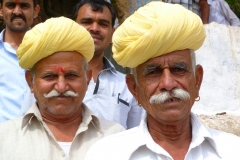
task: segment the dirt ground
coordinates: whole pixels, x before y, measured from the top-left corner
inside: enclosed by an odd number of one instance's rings
[[[223,131],[235,134],[235,135],[240,136],[240,115],[236,115],[228,114],[225,112],[221,113],[219,113],[215,115],[197,115],[201,120],[204,124],[210,128],[214,128],[214,129]]]

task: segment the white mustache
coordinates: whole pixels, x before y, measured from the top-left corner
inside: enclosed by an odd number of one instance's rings
[[[65,96],[72,97],[77,97],[78,95],[78,93],[76,93],[70,90],[66,91],[62,93],[58,92],[58,91],[54,89],[48,93],[45,93],[44,96],[45,98],[49,98],[56,97],[62,94]]]
[[[151,105],[152,104],[159,104],[164,103],[164,102],[172,97],[173,97],[186,101],[190,98],[190,94],[184,90],[180,89],[174,89],[170,91],[167,91],[160,93],[156,95],[151,96],[149,101]]]

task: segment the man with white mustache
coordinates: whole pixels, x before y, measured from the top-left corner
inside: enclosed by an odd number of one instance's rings
[[[240,137],[205,127],[191,110],[195,102],[200,100],[199,92],[203,77],[203,67],[196,63],[194,51],[200,48],[203,43],[206,36],[204,26],[199,16],[179,5],[154,1],[140,8],[120,25],[113,34],[113,56],[120,65],[132,68],[132,74],[126,75],[126,81],[129,89],[139,103],[146,111],[146,115],[138,127],[109,136],[100,140],[93,145],[88,152],[85,160],[180,160],[236,160],[240,159]]]
[[[34,94],[36,101],[23,117],[5,122],[0,124],[0,160],[28,160],[32,159],[37,160],[80,160],[84,159],[86,153],[90,146],[103,137],[123,130],[125,129],[119,124],[107,120],[101,119],[94,115],[90,109],[83,103],[83,101],[92,72],[88,69],[87,62],[93,57],[94,49],[94,43],[92,37],[86,29],[70,19],[62,17],[49,19],[44,22],[37,25],[31,30],[26,33],[20,46],[17,51],[17,55],[19,59],[19,64],[22,68],[27,70],[25,76],[31,92]]]

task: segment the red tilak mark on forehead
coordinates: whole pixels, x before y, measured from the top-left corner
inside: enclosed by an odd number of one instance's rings
[[[19,5],[19,0],[16,0],[16,5]]]
[[[60,72],[64,73],[64,69],[60,66],[56,66],[52,68]]]

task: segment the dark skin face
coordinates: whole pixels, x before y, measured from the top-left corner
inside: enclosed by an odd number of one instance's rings
[[[156,121],[162,123],[170,123],[180,121],[189,118],[190,112],[195,99],[198,95],[203,75],[203,70],[201,66],[197,64],[195,76],[192,66],[191,58],[189,50],[184,50],[180,51],[177,51],[161,56],[151,59],[137,67],[137,85],[132,75],[127,75],[126,79],[128,86],[130,90],[137,100],[144,108],[147,112],[149,117],[151,117],[151,120]],[[150,104],[149,100],[152,95],[158,94],[164,91],[170,91],[176,88],[182,89],[186,91],[190,94],[190,99],[186,101],[181,100],[173,97],[161,104]]]
[[[102,12],[100,11],[93,11],[90,5],[89,4],[85,4],[79,9],[78,14],[76,20],[76,22],[87,29],[90,33],[93,38],[95,46],[95,51],[94,56],[97,56],[103,54],[104,51],[108,46],[112,38],[112,35],[114,31],[114,29],[112,26],[112,18],[110,10],[105,6],[104,7]]]
[[[3,1],[0,7],[0,12],[3,16],[4,21],[6,24],[6,29],[11,31],[14,32],[25,32],[29,30],[33,22],[33,19],[37,17],[40,9],[39,5],[38,4],[35,8],[34,5],[33,0],[3,0]]]
[[[37,101],[39,109],[41,113],[46,119],[59,118],[65,118],[74,117],[74,115],[79,116],[79,111],[82,105],[82,101],[85,95],[87,88],[91,75],[90,71],[85,71],[83,66],[83,56],[73,50],[72,52],[58,52],[51,55],[43,59],[36,63],[35,68],[35,74],[34,78],[30,72],[26,72],[26,79],[30,87],[31,91],[34,95]],[[48,93],[54,89],[58,91],[58,92],[63,93],[70,90],[78,94],[78,97],[70,97],[62,95],[56,97],[48,98],[44,97],[44,94]]]

